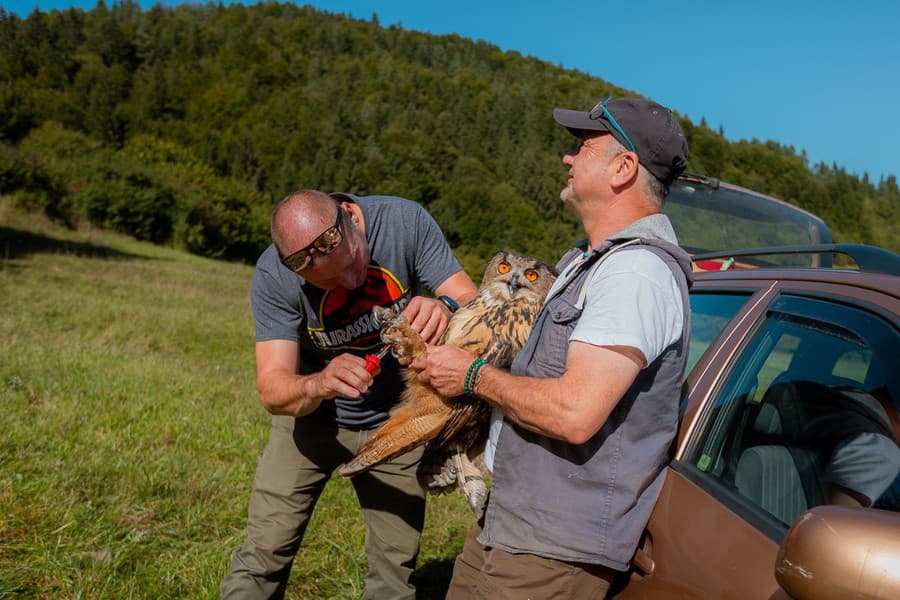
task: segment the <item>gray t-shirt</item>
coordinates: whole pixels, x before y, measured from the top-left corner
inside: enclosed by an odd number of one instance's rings
[[[380,346],[379,329],[371,322],[372,308],[377,305],[402,311],[413,296],[421,295],[422,287],[433,290],[454,274],[462,270],[437,224],[422,206],[406,199],[389,196],[358,197],[347,194],[332,194],[340,199],[356,202],[362,210],[371,257],[366,283],[353,291],[340,288],[325,291],[313,286],[281,264],[274,244],[267,248],[258,259],[251,287],[251,300],[256,329],[256,341],[285,340],[298,342],[300,359],[297,373],[309,374],[321,371],[333,357],[345,352],[362,356]],[[387,418],[388,412],[398,401],[403,388],[398,363],[389,356],[382,361],[382,371],[371,388],[357,400],[338,396],[332,401],[324,401],[310,417],[325,423],[354,428],[370,428],[378,426]]]

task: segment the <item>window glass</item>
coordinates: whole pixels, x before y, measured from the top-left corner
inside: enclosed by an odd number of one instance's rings
[[[763,393],[770,387],[775,379],[782,373],[786,372],[792,358],[797,351],[802,338],[789,331],[781,331],[774,343],[773,348],[762,366],[758,378],[758,385],[752,399],[761,402]]]
[[[722,186],[711,186],[706,182],[682,178],[672,185],[662,211],[669,216],[681,246],[694,254],[702,252],[740,248],[754,248],[772,246],[831,242],[831,236],[826,225],[820,219],[790,205],[749,191]],[[766,262],[788,265],[808,265],[820,260],[821,256],[793,254],[765,257]]]
[[[692,292],[690,297],[691,309],[691,326],[689,350],[689,354],[685,371],[685,379],[689,375],[698,361],[726,325],[746,302],[751,294],[727,294],[704,292]]]
[[[856,383],[861,384],[865,383],[866,368],[872,359],[871,352],[866,347],[849,351],[840,357],[836,363],[832,372],[834,376],[852,380]]]
[[[900,334],[892,325],[868,313],[829,302],[787,296],[775,302],[763,325],[745,348],[707,415],[700,440],[688,451],[688,461],[728,489],[788,526],[810,506],[829,503],[897,509],[900,454],[890,420],[897,417],[898,383],[896,348],[900,346]]]

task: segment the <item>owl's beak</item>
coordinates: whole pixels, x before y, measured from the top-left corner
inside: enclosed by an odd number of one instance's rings
[[[511,279],[508,284],[509,294],[511,298],[520,287],[521,287],[518,282],[519,280],[519,275],[514,275]]]

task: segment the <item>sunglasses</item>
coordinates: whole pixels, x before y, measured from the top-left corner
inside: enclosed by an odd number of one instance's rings
[[[603,119],[607,121],[622,137],[631,151],[636,153],[636,149],[634,144],[606,107],[606,104],[613,98],[609,96],[597,103],[594,108],[590,112],[588,117],[592,120],[598,120]]]
[[[334,252],[341,244],[344,238],[340,228],[342,221],[343,210],[338,205],[337,217],[334,225],[328,228],[316,238],[308,245],[281,259],[282,264],[292,271],[297,272],[307,267],[312,261],[312,252],[325,256]]]

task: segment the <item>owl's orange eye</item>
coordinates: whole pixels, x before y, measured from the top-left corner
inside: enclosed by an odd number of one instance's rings
[[[502,274],[505,274],[509,272],[511,267],[509,263],[505,262],[501,262],[498,266],[498,272]]]
[[[525,275],[526,279],[530,282],[535,282],[538,278],[538,272],[532,269],[530,269],[525,271]]]

